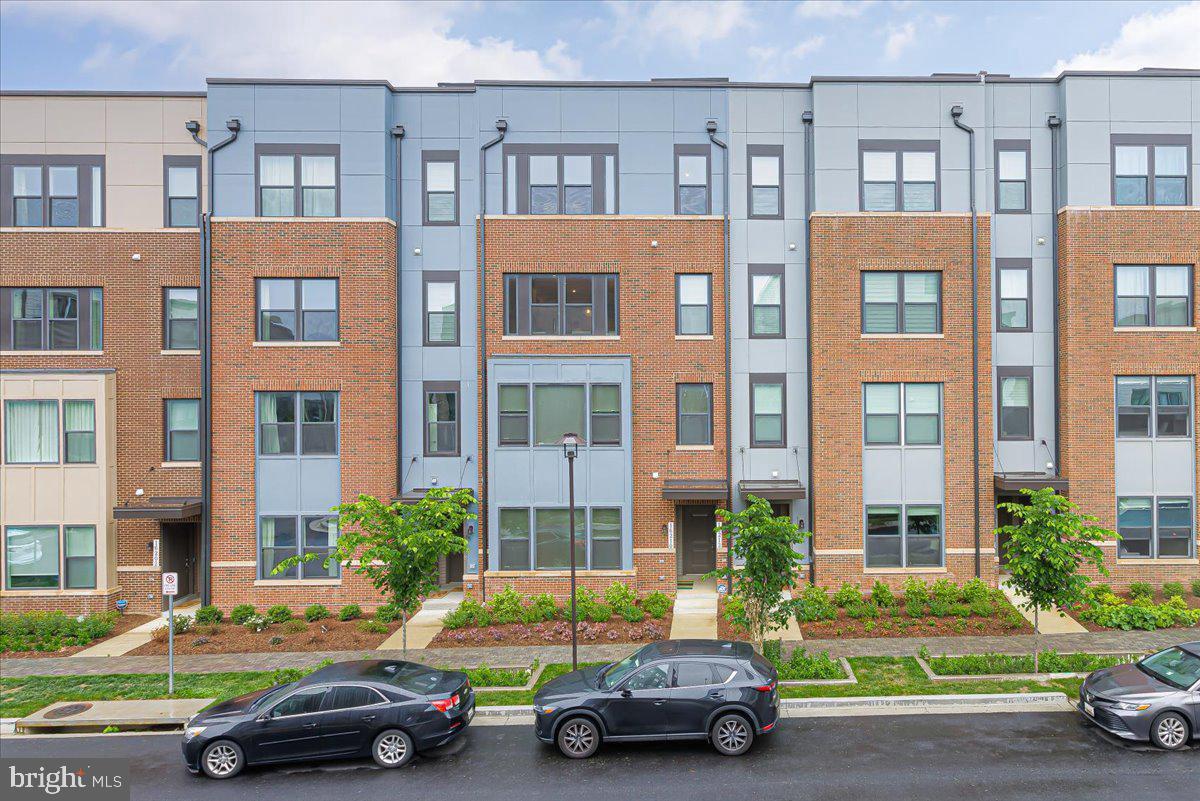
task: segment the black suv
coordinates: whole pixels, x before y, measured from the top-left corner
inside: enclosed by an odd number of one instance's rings
[[[536,734],[543,742],[556,744],[565,757],[586,758],[594,754],[601,741],[670,740],[709,740],[720,754],[741,755],[749,749],[756,735],[772,732],[779,720],[779,699],[776,668],[745,642],[710,640],[676,640],[650,644],[617,663],[577,670],[546,683],[535,696]]]

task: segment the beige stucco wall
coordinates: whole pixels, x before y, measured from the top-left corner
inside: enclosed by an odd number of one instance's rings
[[[203,149],[193,141],[183,124],[190,119],[201,122],[200,138],[205,138],[205,98],[169,96],[135,97],[118,96],[4,95],[0,97],[0,152],[7,154],[105,155],[106,178],[106,228],[146,230],[163,229],[163,155],[203,155]],[[207,185],[202,187],[202,198],[207,195]]]
[[[55,594],[77,594],[100,593],[116,585],[116,531],[112,513],[116,488],[115,445],[115,373],[109,371],[89,373],[0,373],[0,406],[7,400],[33,400],[91,399],[95,402],[96,424],[96,464],[0,465],[0,532],[8,525],[94,525],[96,529],[97,586],[95,590],[1,590],[4,596]],[[0,558],[0,588],[5,586],[3,573],[5,560]],[[60,438],[62,427],[62,412],[60,404],[59,417]],[[5,419],[0,414],[0,434]],[[61,438],[58,456],[62,459]]]

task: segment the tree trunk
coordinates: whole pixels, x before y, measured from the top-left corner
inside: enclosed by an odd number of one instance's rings
[[[1040,629],[1039,620],[1040,622],[1040,607],[1034,607],[1035,619],[1034,623],[1035,627],[1034,640],[1034,674],[1039,673]]]
[[[407,658],[407,612],[402,610],[402,654],[405,660]]]

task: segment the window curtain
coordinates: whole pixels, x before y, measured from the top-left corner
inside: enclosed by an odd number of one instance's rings
[[[1149,296],[1149,268],[1145,266],[1125,266],[1118,269],[1117,274],[1117,295],[1122,296]]]
[[[64,414],[65,430],[75,432],[94,432],[95,428],[94,419],[94,404],[90,401],[64,401]]]
[[[58,461],[58,405],[57,401],[21,400],[6,402],[5,438],[6,446],[6,461],[13,463],[54,463]]]
[[[277,405],[274,401],[274,395],[267,393],[259,394],[259,413],[261,445],[260,452],[265,453],[280,453],[280,444],[279,427],[275,425],[266,425],[278,423]],[[267,521],[271,520],[267,517],[264,521],[264,546],[266,542]],[[271,524],[273,532],[273,520]]]

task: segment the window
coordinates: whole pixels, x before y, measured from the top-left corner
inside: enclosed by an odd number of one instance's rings
[[[288,279],[257,279],[258,327],[258,340],[264,342],[313,341],[336,341],[338,337],[338,279]]]
[[[43,224],[42,176],[43,168],[39,166],[17,166],[12,168],[13,180],[13,217],[15,226],[24,227],[37,227]]]
[[[677,385],[677,446],[709,446],[713,444],[713,411],[712,384],[704,383],[685,383]]]
[[[0,350],[100,350],[102,346],[102,290],[98,288],[55,288],[8,288],[0,290],[8,298],[0,298]]]
[[[673,686],[677,688],[696,687],[723,683],[714,678],[713,666],[708,663],[692,661],[677,661],[673,663],[675,677]]]
[[[323,514],[293,516],[262,516],[259,521],[260,553],[260,579],[336,579],[340,574],[340,565],[332,559],[326,567],[325,561],[333,554],[337,539],[337,517]],[[275,574],[274,570],[286,558],[310,555],[314,558]]]
[[[1031,368],[1013,368],[999,367],[997,371],[998,390],[997,395],[997,420],[998,436],[1000,440],[1029,440],[1033,439],[1032,390],[1033,378]]]
[[[200,205],[199,196],[201,160],[199,156],[169,156],[164,156],[164,225],[168,227],[198,227],[200,219]]]
[[[750,264],[748,272],[749,280],[750,314],[750,330],[749,334],[751,338],[782,338],[784,334],[784,265],[772,265]]]
[[[590,569],[621,569],[621,510],[617,508],[591,508],[591,554]]]
[[[265,217],[331,217],[340,214],[337,180],[339,169],[340,145],[263,145],[255,147],[258,190],[257,195],[258,215]]]
[[[937,211],[940,205],[937,178],[940,145],[937,141],[861,140],[859,144],[862,181],[860,203],[862,211]]]
[[[870,505],[865,508],[866,532],[865,563],[867,568],[908,568],[941,566],[943,538],[941,507],[936,505]]]
[[[936,445],[940,443],[941,423],[941,385],[934,383],[868,383],[863,385],[864,423],[864,441],[866,445],[898,445],[902,442],[906,445]]]
[[[518,445],[527,446],[529,442],[529,389],[527,385],[500,385],[498,389],[499,411],[499,422],[498,437],[500,445]]]
[[[375,690],[366,686],[340,685],[332,688],[323,706],[323,711],[333,711],[360,708],[385,703],[385,699]]]
[[[586,388],[582,385],[538,385],[533,388],[534,408],[534,445],[543,446],[558,446],[566,433],[574,433],[586,440],[586,405],[585,394]]]
[[[864,334],[931,334],[941,332],[941,273],[928,271],[890,272],[862,272],[862,330]]]
[[[425,400],[425,456],[456,456],[459,452],[459,385],[442,382],[426,382],[424,386]]]
[[[75,227],[79,226],[79,168],[75,166],[49,166],[48,170],[49,184],[49,218],[51,226]]]
[[[1142,377],[1116,377],[1116,421],[1118,438],[1186,438],[1191,436],[1191,402],[1192,396],[1191,379],[1187,377]]]
[[[614,274],[507,274],[504,280],[504,336],[614,336],[618,334],[618,276]]]
[[[1120,327],[1171,327],[1191,325],[1192,297],[1192,265],[1115,265],[1115,326]]]
[[[674,145],[676,186],[675,213],[683,215],[704,215],[712,213],[710,185],[711,181],[710,150],[709,145]]]
[[[423,344],[427,346],[455,346],[459,344],[459,337],[457,311],[458,301],[458,273],[451,271],[438,271],[423,273],[424,291],[423,295],[425,326]]]
[[[54,400],[6,400],[4,404],[5,412],[5,461],[9,464],[51,464],[59,462],[59,430],[58,419],[59,403]]]
[[[1122,536],[1118,544],[1118,556],[1125,558],[1191,558],[1193,554],[1194,535],[1193,524],[1193,500],[1186,497],[1124,497],[1117,500],[1118,533]]]
[[[783,219],[782,177],[783,173],[783,147],[776,145],[749,145],[747,149],[747,159],[749,171],[747,207],[749,218]]]
[[[1030,260],[1014,259],[997,259],[998,278],[997,285],[997,301],[996,318],[998,331],[1021,332],[1032,331],[1031,310],[1032,278],[1032,266]]]
[[[1191,135],[1146,135],[1112,134],[1111,139],[1113,174],[1112,196],[1114,205],[1188,205],[1190,197],[1189,187]]]
[[[199,462],[199,401],[195,399],[169,399],[164,402],[165,410],[165,455],[165,462]]]
[[[999,213],[1028,213],[1030,209],[1030,142],[1026,140],[995,140],[995,150],[996,193],[995,206]]]
[[[197,288],[165,288],[163,301],[164,315],[164,348],[168,350],[197,350],[199,346],[198,317],[199,305]]]
[[[64,553],[65,585],[66,589],[94,589],[96,585],[96,530],[94,526],[64,526]]]
[[[569,509],[548,509],[542,508],[534,510],[536,540],[535,545],[535,569],[562,569],[570,567],[570,558]],[[586,534],[587,516],[583,510],[576,508],[574,542],[576,566],[583,566],[587,564]]]
[[[596,384],[591,386],[591,445],[620,445],[621,441],[620,385]]]
[[[711,274],[678,274],[676,278],[676,335],[712,335],[711,297]]]
[[[530,518],[528,509],[501,509],[499,512],[500,570],[528,570],[530,566]]]
[[[258,404],[259,455],[296,455],[299,441],[299,455],[310,456],[334,455],[338,452],[337,417],[338,392],[257,392]]]
[[[95,404],[90,400],[63,400],[64,451],[65,463],[95,463],[96,457]]]
[[[456,225],[458,221],[458,188],[459,168],[458,151],[450,150],[430,150],[422,152],[423,176],[424,215],[423,224],[428,225]]]
[[[786,443],[786,386],[784,374],[750,374],[751,447],[783,447]]]
[[[60,534],[58,526],[9,526],[5,528],[6,589],[60,589],[59,538]]]
[[[296,691],[283,700],[271,710],[270,717],[275,718],[311,714],[318,712],[328,691],[327,687],[316,687],[314,688],[304,688]]]
[[[537,570],[555,570],[568,568],[570,564],[569,537],[569,510],[561,508],[505,508],[499,510],[499,570],[529,570],[531,565]],[[616,508],[598,508],[575,507],[575,531],[576,565],[578,569],[613,570],[621,568],[622,509]]]
[[[103,225],[103,174],[104,156],[42,155],[5,155],[0,157],[0,184],[2,195],[0,202],[0,227],[99,227]]]
[[[504,146],[504,190],[506,214],[615,214],[617,210],[617,146],[600,144],[514,144]]]

